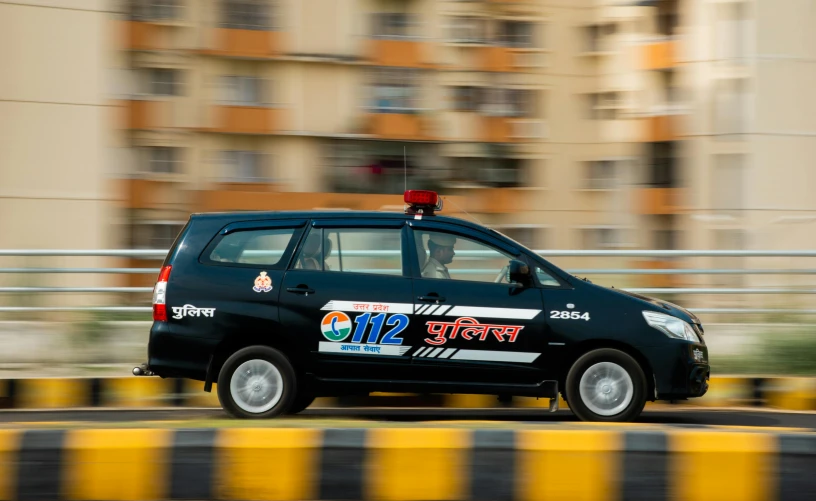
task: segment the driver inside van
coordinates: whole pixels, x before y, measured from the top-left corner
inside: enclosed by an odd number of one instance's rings
[[[431,233],[428,240],[427,244],[430,255],[422,270],[422,276],[425,278],[450,279],[450,274],[448,269],[445,265],[451,263],[455,255],[454,246],[456,242],[456,238],[452,235],[437,233]]]

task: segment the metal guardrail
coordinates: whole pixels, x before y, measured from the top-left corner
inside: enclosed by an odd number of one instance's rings
[[[794,257],[816,257],[816,250],[582,250],[534,250],[543,257],[753,257],[789,258]],[[568,273],[581,275],[816,275],[816,269],[772,268],[755,269],[667,268],[660,269],[592,268],[567,269]],[[0,250],[0,257],[93,257],[136,258],[162,260],[169,251],[160,249],[88,250],[7,250]],[[805,295],[816,294],[816,288],[621,288],[634,293],[659,295],[663,294],[764,295]],[[86,267],[33,267],[0,268],[0,274],[135,274],[158,275],[160,268]],[[152,287],[0,287],[0,293],[11,294],[39,293],[126,294],[148,294],[152,292]],[[151,307],[131,306],[84,306],[60,307],[9,306],[0,308],[0,312],[27,311],[96,311],[119,312],[151,312]],[[816,314],[816,309],[723,308],[690,308],[696,313]],[[344,250],[344,256],[355,257],[385,257],[398,255],[399,250],[369,251]],[[457,257],[465,260],[480,257],[504,259],[500,254],[488,251],[456,250]],[[280,255],[281,251],[250,251],[251,256]],[[471,274],[493,272],[493,270],[461,270],[451,270],[452,273]],[[369,272],[382,272],[387,270],[371,270],[361,269],[354,271]]]

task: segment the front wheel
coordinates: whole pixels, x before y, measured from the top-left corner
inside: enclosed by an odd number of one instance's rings
[[[228,358],[220,371],[217,387],[219,400],[222,406],[230,415],[240,418],[270,418],[286,412],[293,402],[296,392],[295,372],[287,358],[280,351],[264,346],[251,346],[238,351]]]
[[[597,349],[583,355],[573,365],[568,374],[566,384],[567,401],[573,413],[583,421],[625,422],[635,420],[645,407],[647,388],[646,378],[640,366],[630,355],[615,349]]]

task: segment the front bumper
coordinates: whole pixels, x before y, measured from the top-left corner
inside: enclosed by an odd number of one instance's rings
[[[664,400],[672,400],[699,397],[705,395],[709,387],[710,369],[707,348],[703,343],[690,343],[678,340],[668,342],[665,346],[645,348],[643,352],[646,356],[654,372],[654,379],[656,386],[657,399]]]

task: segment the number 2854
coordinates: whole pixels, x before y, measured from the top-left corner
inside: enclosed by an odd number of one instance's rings
[[[574,311],[566,311],[552,310],[550,313],[550,319],[584,320],[588,321],[590,320],[590,316],[588,312],[582,314],[582,313]]]

